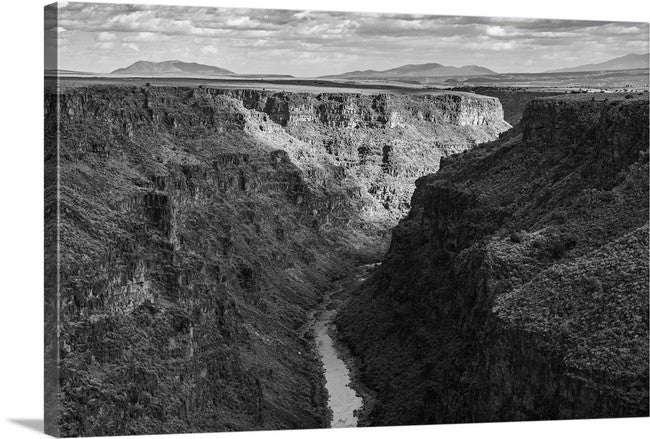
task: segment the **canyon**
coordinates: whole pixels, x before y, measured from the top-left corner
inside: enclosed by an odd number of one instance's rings
[[[44,433],[56,437],[87,437],[318,429],[650,417],[650,126],[648,23],[418,14],[62,2],[44,7],[44,201]],[[14,333],[27,320],[17,314],[32,272],[33,217],[7,213],[11,261],[7,353],[22,349],[29,340]],[[35,366],[20,360],[7,369],[8,427],[35,429],[39,421],[24,403],[33,392],[12,385]],[[22,96],[7,101],[16,118],[7,164],[24,164],[26,120]],[[638,429],[638,420],[570,424],[565,431],[624,434]],[[8,174],[8,199],[22,202],[31,188],[12,188],[28,179],[23,166]],[[496,426],[495,435],[518,435],[521,427],[540,435],[550,425],[528,422],[528,426]],[[409,434],[445,434],[440,426]],[[9,90],[25,96],[26,86]]]
[[[73,436],[327,427],[332,422],[323,367],[310,317],[336,285],[353,276],[357,268],[382,259],[395,224],[409,209],[415,179],[437,170],[441,159],[494,139],[508,129],[499,99],[460,92],[399,93],[364,91],[356,93],[301,93],[204,87],[91,85],[75,86],[62,81],[45,87],[46,399],[46,431],[63,436]]]
[[[409,214],[393,229],[391,246],[378,271],[350,293],[351,300],[338,314],[336,323],[341,336],[362,362],[361,380],[377,394],[367,424],[378,425],[648,416],[648,94],[631,95],[569,95],[535,99],[527,104],[519,125],[497,140],[443,160],[439,172],[418,179]]]
[[[559,96],[485,88],[487,96],[461,91],[376,90],[340,91],[286,91],[208,86],[84,84],[63,81],[45,86],[46,399],[46,431],[63,436],[167,433],[636,416],[648,416],[648,94],[567,94]]]

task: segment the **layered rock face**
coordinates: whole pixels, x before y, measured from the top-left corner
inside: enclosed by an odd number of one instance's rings
[[[437,160],[404,162],[407,153],[438,157],[495,136],[504,126],[497,100],[469,96],[423,97],[300,95],[158,87],[92,86],[47,91],[45,98],[46,156],[46,319],[47,394],[54,410],[46,415],[46,431],[64,436],[323,427],[329,423],[321,371],[306,318],[332,280],[344,275],[356,262],[375,258],[383,245],[382,232],[404,202],[392,192],[421,171],[437,167]],[[421,139],[412,149],[407,149],[407,139]],[[471,109],[470,100],[486,107]]]
[[[503,120],[503,110],[498,99],[465,93],[411,94],[406,95],[388,94],[335,94],[291,93],[250,90],[207,89],[196,90],[198,96],[229,96],[241,101],[245,107],[265,114],[292,136],[309,144],[313,151],[326,152],[329,160],[344,171],[347,177],[358,182],[364,193],[370,195],[364,218],[367,228],[371,224],[379,224],[381,228],[390,227],[408,211],[410,199],[416,178],[438,170],[440,158],[466,150],[480,143],[495,139],[502,132],[511,127]],[[305,161],[298,153],[292,156],[298,163]]]
[[[498,98],[503,107],[504,119],[510,124],[514,126],[519,123],[528,103],[535,98],[546,97],[565,94],[561,92],[548,90],[530,90],[526,88],[512,87],[500,87],[479,86],[475,87],[458,87],[451,90],[473,93],[481,95],[490,96]]]
[[[527,107],[520,125],[501,139],[443,161],[439,173],[418,179],[409,214],[394,230],[391,247],[380,269],[354,293],[350,305],[339,313],[339,330],[363,361],[363,381],[377,392],[378,400],[370,416],[370,424],[398,424],[555,419],[648,415],[648,94],[640,96],[571,96],[533,100]]]

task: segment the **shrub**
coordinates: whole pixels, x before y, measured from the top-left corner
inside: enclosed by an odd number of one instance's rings
[[[548,245],[546,249],[547,254],[553,259],[560,259],[565,255],[567,251],[575,247],[577,240],[575,236],[567,234],[564,234],[559,236],[553,237],[549,240]]]
[[[592,298],[598,300],[602,298],[603,294],[603,286],[601,282],[597,277],[591,276],[587,276],[584,280],[584,284],[587,292],[591,295]]]
[[[521,231],[511,230],[509,236],[510,240],[514,243],[521,243],[523,240],[523,235]]]
[[[563,224],[568,220],[568,216],[567,212],[561,210],[559,211],[554,211],[551,215],[551,220],[556,222],[559,224]]]

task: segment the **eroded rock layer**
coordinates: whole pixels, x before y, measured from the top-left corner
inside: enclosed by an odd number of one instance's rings
[[[315,153],[327,153],[327,159],[344,171],[347,178],[357,180],[364,193],[370,195],[365,221],[391,226],[408,211],[411,196],[416,178],[438,170],[440,158],[466,150],[480,143],[495,139],[502,132],[510,127],[503,119],[503,110],[498,99],[465,93],[406,94],[292,93],[252,90],[196,89],[196,95],[203,97],[230,96],[242,102],[245,107],[260,112],[279,125],[290,135],[310,145],[309,153],[295,153],[292,158],[301,163],[308,162]]]
[[[307,95],[160,87],[90,86],[47,90],[45,98],[46,161],[46,317],[46,356],[50,366],[58,364],[61,375],[45,383],[53,410],[47,413],[46,431],[63,436],[324,427],[330,422],[320,368],[307,323],[307,312],[316,307],[322,292],[359,260],[375,259],[383,247],[383,234],[405,205],[415,176],[436,169],[440,157],[492,138],[506,128],[497,99],[455,94],[428,96]]]
[[[648,416],[648,96],[631,96],[573,96],[532,100],[527,107],[520,124],[503,138],[443,161],[439,173],[418,179],[409,214],[394,230],[390,249],[380,269],[354,293],[351,304],[339,313],[339,330],[363,361],[363,382],[377,392],[377,402],[369,418],[372,425],[636,416]]]

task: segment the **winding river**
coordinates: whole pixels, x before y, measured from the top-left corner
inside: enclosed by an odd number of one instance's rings
[[[313,327],[317,349],[324,367],[327,391],[329,395],[328,400],[328,405],[333,414],[331,428],[350,427],[356,427],[358,423],[358,415],[363,406],[364,401],[361,394],[351,387],[352,379],[352,369],[350,365],[351,356],[344,350],[336,336],[336,328],[334,321],[340,302],[333,299],[333,295],[337,295],[343,287],[326,294],[323,300],[321,310],[314,315],[315,320]],[[369,270],[377,265],[374,264],[361,266],[352,283],[363,281]]]
[[[351,379],[351,374],[350,370],[337,349],[330,333],[335,331],[333,320],[336,314],[336,310],[324,310],[317,317],[314,328],[317,346],[325,371],[326,387],[329,395],[328,404],[333,413],[331,427],[356,427],[358,420],[355,412],[362,407],[362,399],[355,390],[350,387]]]

